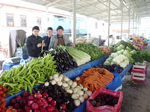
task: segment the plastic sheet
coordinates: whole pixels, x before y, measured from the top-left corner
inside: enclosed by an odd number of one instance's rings
[[[104,88],[101,88],[99,89],[93,93],[89,99],[87,101],[87,106],[86,104],[87,112],[119,112],[120,110],[123,98],[123,93],[120,91],[111,91]],[[94,99],[100,94],[105,94],[110,95],[114,97],[118,97],[119,98],[118,102],[114,107],[106,105],[106,106],[93,107],[91,103],[90,104],[89,100]]]

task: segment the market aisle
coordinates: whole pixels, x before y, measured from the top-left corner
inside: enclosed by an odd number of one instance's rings
[[[150,99],[149,95],[150,91],[150,63],[148,63],[148,71],[147,78],[146,82],[142,83],[143,82],[135,82],[131,80],[131,75],[127,75],[124,81],[123,82],[123,88],[122,90],[124,95],[123,96],[123,101],[122,105],[121,112],[150,112],[150,105],[149,107]],[[150,43],[147,49],[146,49],[149,53],[150,55]]]

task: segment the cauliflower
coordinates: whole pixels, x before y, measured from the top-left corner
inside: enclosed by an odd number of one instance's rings
[[[117,53],[113,53],[112,52],[111,57],[114,58],[119,55]]]

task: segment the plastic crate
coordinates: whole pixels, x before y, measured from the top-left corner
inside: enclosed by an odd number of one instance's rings
[[[15,65],[19,65],[21,63],[5,63],[4,66],[4,70],[9,70],[10,69]]]
[[[145,74],[138,73],[134,73],[131,75],[131,79],[134,81],[145,82],[146,81],[146,77]]]
[[[27,54],[27,49],[26,48],[20,47],[21,48],[17,48],[17,53],[23,54]]]

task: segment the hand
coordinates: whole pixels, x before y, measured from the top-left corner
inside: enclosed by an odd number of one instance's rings
[[[45,43],[42,44],[44,48],[45,44]]]
[[[70,46],[75,47],[75,44],[71,44]]]
[[[41,47],[43,45],[40,43],[36,45],[38,46],[36,47]]]

